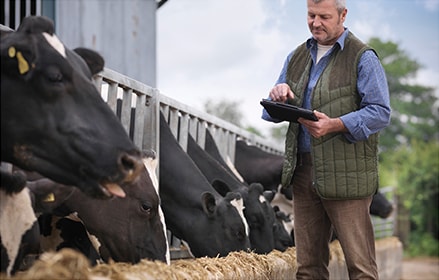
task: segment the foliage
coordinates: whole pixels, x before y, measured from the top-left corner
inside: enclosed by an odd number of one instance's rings
[[[439,256],[439,241],[432,236],[431,233],[421,233],[417,234],[411,234],[409,245],[406,252],[410,257],[419,256]]]
[[[392,185],[397,186],[398,197],[403,200],[400,205],[410,212],[410,233],[408,250],[410,254],[438,255],[438,237],[439,161],[439,132],[437,124],[439,122],[438,99],[433,88],[417,84],[412,82],[421,66],[418,62],[412,59],[393,42],[383,42],[377,38],[372,38],[368,43],[378,53],[387,77],[392,111],[390,126],[383,130],[380,135],[380,148],[382,152],[380,156],[380,184],[385,185]]]
[[[217,102],[210,99],[208,99],[204,104],[205,109],[207,113],[214,115],[224,120],[232,123],[242,128],[243,113],[239,109],[240,102],[236,100],[237,101],[221,100]]]
[[[382,131],[380,141],[381,149],[385,150],[397,148],[401,144],[410,143],[412,139],[418,139],[424,141],[428,141],[432,139],[438,139],[438,133],[437,124],[439,120],[438,107],[438,98],[435,94],[435,89],[433,88],[411,83],[411,79],[415,78],[418,70],[422,67],[419,63],[411,58],[393,42],[383,42],[377,38],[373,38],[367,43],[376,50],[379,56],[386,74],[388,82],[392,110],[391,125]]]
[[[381,165],[380,169],[381,183],[384,185],[396,185],[399,198],[403,200],[399,204],[410,212],[410,229],[409,248],[410,254],[417,254],[416,247],[420,248],[425,246],[426,240],[436,240],[429,245],[433,252],[437,252],[438,239],[439,203],[439,141],[433,140],[425,143],[421,141],[413,140],[410,144],[401,146],[392,152],[381,153]],[[420,250],[423,255],[431,253],[427,250]],[[426,239],[426,236],[431,237]]]

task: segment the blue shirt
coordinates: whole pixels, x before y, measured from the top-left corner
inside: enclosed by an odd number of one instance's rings
[[[384,70],[378,58],[373,51],[369,50],[363,53],[360,59],[358,67],[357,88],[361,98],[360,109],[341,116],[340,118],[349,132],[344,134],[347,140],[353,143],[365,140],[371,135],[379,131],[388,125],[390,121],[390,112],[391,114],[388,86]],[[331,55],[338,43],[342,51],[344,47],[344,43],[349,31],[346,27],[344,32],[338,39],[332,48],[316,64],[317,54],[317,42],[313,37],[307,40],[307,47],[310,51],[313,62],[310,72],[309,81],[304,94],[303,108],[311,109],[311,98],[312,92],[320,76],[327,65]],[[301,124],[298,141],[298,153],[310,152],[311,148],[311,136]],[[287,68],[294,51],[287,56],[279,77],[275,84],[286,83]],[[262,114],[262,119],[276,123],[280,121],[269,116],[264,108]]]

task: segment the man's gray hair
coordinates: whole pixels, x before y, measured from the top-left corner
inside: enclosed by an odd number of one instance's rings
[[[346,7],[346,0],[335,0],[335,2],[336,8],[339,13],[343,12],[343,11]],[[313,0],[313,2],[317,4],[318,3],[322,1],[323,0]]]

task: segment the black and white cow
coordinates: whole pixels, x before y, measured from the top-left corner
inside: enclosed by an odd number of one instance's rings
[[[101,97],[97,89],[91,80],[92,76],[103,69],[104,61],[100,55],[90,49],[80,48],[73,51],[65,47],[55,34],[53,22],[45,17],[30,16],[24,19],[16,32],[1,31],[1,160],[15,165],[23,169],[37,172],[60,183],[76,186],[89,195],[97,197],[125,196],[119,184],[131,181],[140,173],[142,164],[140,153],[129,138],[118,119]],[[9,192],[21,191],[3,183],[10,174],[2,171],[2,188]]]
[[[394,208],[392,204],[386,197],[382,192],[378,191],[373,197],[370,208],[370,214],[376,216],[381,217],[379,218],[385,219],[389,217],[393,211]]]
[[[266,190],[270,190],[277,193],[281,180],[284,158],[283,156],[275,155],[264,151],[258,147],[253,145],[248,145],[244,140],[237,140],[235,148],[235,158],[234,165],[239,173],[247,183],[257,182],[262,184]],[[292,194],[286,189],[287,193],[284,194],[289,198],[292,199]]]
[[[169,247],[167,243],[166,228],[158,194],[158,181],[155,174],[157,160],[154,153],[149,153],[143,158],[144,166],[139,176],[135,181],[120,185],[126,194],[124,198],[115,197],[108,200],[95,199],[86,195],[79,190],[70,188],[56,183],[47,179],[41,179],[27,184],[36,197],[38,212],[49,213],[62,218],[58,221],[56,226],[51,223],[41,223],[41,230],[46,233],[57,232],[60,236],[61,244],[57,244],[56,248],[43,248],[44,250],[51,249],[60,249],[64,247],[75,248],[88,256],[88,252],[92,252],[88,241],[78,235],[74,235],[66,230],[75,228],[80,235],[82,231],[74,222],[82,223],[89,236],[94,236],[91,240],[100,257],[106,262],[113,260],[119,262],[137,263],[142,259],[157,260],[170,263]],[[45,199],[50,195],[52,200]],[[69,217],[69,221],[63,217]],[[85,242],[77,242],[81,239]],[[72,216],[77,218],[72,220]]]
[[[174,235],[187,243],[193,256],[197,257],[210,256],[208,257],[224,256],[233,251],[249,250],[250,246],[248,234],[248,228],[243,212],[243,200],[240,194],[235,192],[229,192],[224,198],[215,190],[188,155],[181,147],[172,133],[162,113],[160,113],[160,194],[167,227]]]
[[[24,187],[20,192],[7,193],[4,189],[0,189],[0,243],[1,247],[0,268],[1,272],[10,275],[16,272],[20,265],[24,257],[28,254],[35,254],[39,252],[39,228],[36,215],[34,213],[32,197],[28,188]]]
[[[222,196],[231,191],[239,192],[243,198],[244,202],[244,214],[250,229],[249,235],[251,247],[256,253],[270,253],[274,248],[274,242],[273,229],[275,222],[275,216],[274,211],[269,202],[264,195],[262,185],[256,183],[249,185],[242,183],[231,174],[218,162],[199,146],[189,134],[188,140],[187,153],[212,185],[228,186],[228,189],[216,189]],[[216,184],[216,182],[222,182],[222,184]]]
[[[276,206],[273,207],[275,212],[276,218],[275,230],[274,231],[277,236],[275,240],[275,249],[284,252],[287,248],[295,246],[294,240],[294,236],[291,234],[294,227],[293,221],[289,215],[282,211]]]
[[[241,182],[245,182],[245,181],[236,169],[236,168],[229,157],[226,158],[226,161],[220,153],[216,143],[212,135],[209,130],[210,129],[206,129],[205,141],[204,150],[216,160],[223,166]]]

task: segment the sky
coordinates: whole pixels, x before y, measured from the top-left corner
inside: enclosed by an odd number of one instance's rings
[[[310,37],[306,19],[306,0],[170,0],[157,11],[157,87],[162,94],[203,111],[206,100],[217,102],[224,100],[240,103],[239,110],[244,112],[243,124],[253,126],[265,134],[266,129],[276,125],[260,119],[262,108],[258,102],[266,97],[277,79],[285,59],[289,52]],[[377,37],[383,41],[392,41],[411,58],[419,62],[422,68],[412,82],[436,88],[436,93],[439,98],[439,0],[346,0],[348,12],[345,24],[357,37],[366,42],[372,37]]]

